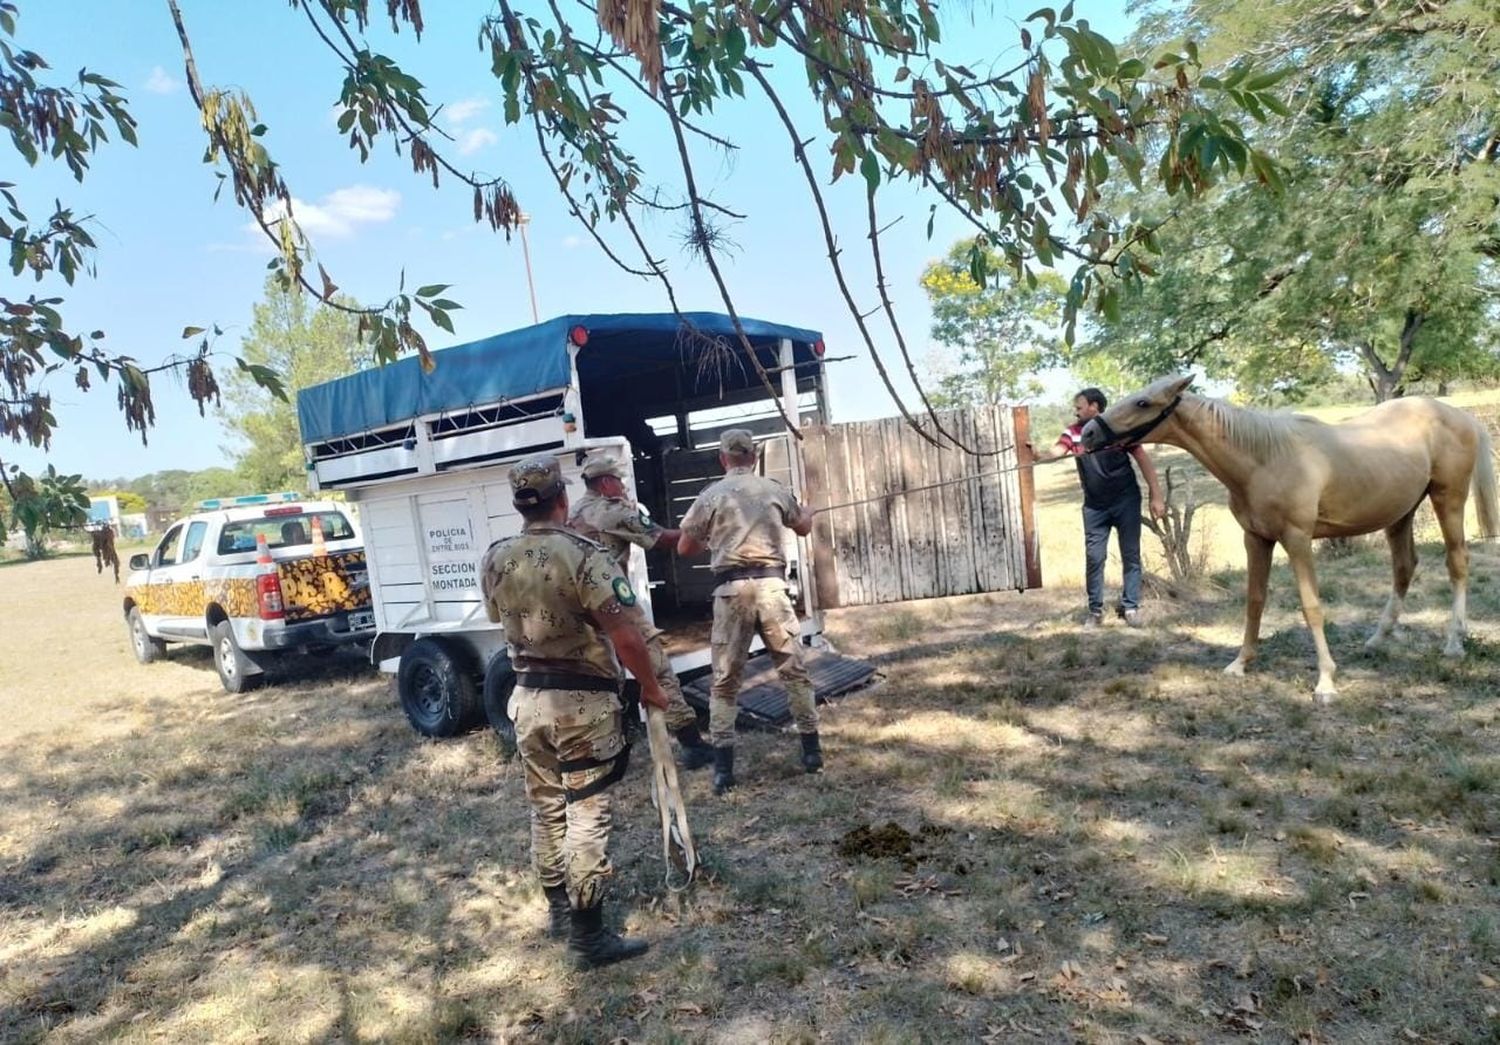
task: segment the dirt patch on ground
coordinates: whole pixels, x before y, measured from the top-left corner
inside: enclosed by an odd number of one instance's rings
[[[878,828],[867,823],[859,825],[844,834],[836,844],[838,854],[848,860],[894,858],[907,870],[914,870],[919,862],[930,854],[924,844],[952,834],[952,829],[939,825],[923,824],[914,835],[895,821],[889,821]]]

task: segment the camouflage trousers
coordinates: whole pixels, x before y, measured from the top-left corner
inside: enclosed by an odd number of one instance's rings
[[[658,630],[646,642],[654,674],[668,701],[665,719],[669,731],[675,732],[687,726],[697,725],[697,715],[693,708],[686,703],[677,674],[673,668]]]
[[[611,805],[608,787],[585,797],[568,797],[585,791],[605,777],[615,765],[611,760],[624,749],[620,704],[614,693],[572,690],[541,690],[516,686],[512,700],[518,749],[524,767],[526,792],[530,807],[533,864],[544,886],[566,885],[573,908],[591,908],[601,900],[613,868],[606,853],[611,825]],[[569,763],[605,763],[569,769]]]
[[[710,735],[715,747],[730,747],[734,744],[737,704],[744,667],[754,635],[759,634],[787,691],[794,720],[799,733],[817,732],[818,720],[811,678],[804,664],[799,623],[784,581],[777,578],[753,578],[727,582],[715,591],[712,636],[712,677],[710,712]]]

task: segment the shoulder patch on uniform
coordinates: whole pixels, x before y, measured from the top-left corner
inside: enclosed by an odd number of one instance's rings
[[[636,604],[637,598],[628,580],[622,576],[616,576],[612,583],[613,592],[618,602],[623,606],[630,607]]]
[[[645,508],[643,506],[639,508],[638,515],[639,520],[642,526],[649,528],[652,524],[649,516]]]

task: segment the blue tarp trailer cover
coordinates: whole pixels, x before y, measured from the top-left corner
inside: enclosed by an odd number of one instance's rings
[[[732,318],[719,313],[570,315],[435,352],[436,368],[424,373],[417,358],[410,357],[300,391],[296,404],[304,444],[372,431],[414,418],[523,398],[570,386],[571,378],[570,333],[581,326],[588,338],[577,354],[581,385],[620,394],[627,383],[655,373],[654,384],[679,398],[718,395],[759,386],[759,378],[745,360]],[[822,348],[820,332],[742,317],[741,324],[764,368],[778,367],[780,341],[791,340],[797,365],[815,365]],[[724,364],[712,367],[702,365],[705,352],[714,342]]]

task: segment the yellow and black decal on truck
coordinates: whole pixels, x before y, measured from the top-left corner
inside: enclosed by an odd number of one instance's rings
[[[297,559],[277,563],[277,572],[283,596],[285,619],[293,623],[319,618],[336,612],[368,609],[371,604],[364,551],[350,551]]]
[[[277,562],[276,571],[282,593],[285,619],[289,624],[311,620],[342,611],[368,609],[371,604],[364,551],[352,551]],[[218,604],[229,618],[256,618],[259,614],[255,577],[227,577],[207,580],[189,580],[128,586],[125,595],[144,615],[192,618],[205,616],[210,605]]]
[[[205,583],[199,579],[178,582],[146,584],[127,586],[125,594],[127,601],[138,607],[143,614],[156,616],[179,617],[202,617],[206,606]],[[251,585],[253,615],[253,581]]]

